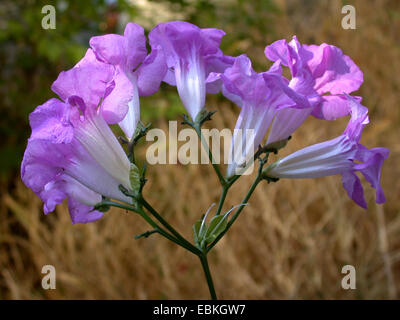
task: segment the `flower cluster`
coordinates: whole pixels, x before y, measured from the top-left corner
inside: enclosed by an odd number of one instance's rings
[[[337,138],[302,149],[265,168],[263,175],[272,178],[308,178],[341,174],[344,186],[351,198],[362,207],[367,207],[360,180],[355,173],[359,170],[377,193],[377,203],[383,203],[385,198],[379,182],[382,163],[389,156],[386,148],[367,149],[359,143],[362,129],[368,122],[367,109],[360,104],[362,98],[348,95],[357,90],[363,81],[363,74],[353,61],[338,48],[331,45],[301,45],[295,36],[292,41],[280,40],[266,47],[265,55],[273,64],[267,71],[258,73],[253,70],[250,59],[245,55],[235,57],[225,56],[219,47],[224,31],[216,29],[203,29],[186,22],[177,21],[159,24],[149,34],[150,53],[146,48],[146,39],[143,28],[133,22],[127,25],[123,35],[110,34],[91,38],[86,55],[70,70],[61,73],[51,87],[60,99],[54,98],[37,107],[30,116],[31,133],[22,163],[21,171],[22,181],[43,200],[46,215],[67,197],[72,223],[84,223],[99,219],[103,213],[93,209],[104,197],[128,203],[133,201],[120,191],[121,186],[128,191],[133,189],[129,178],[131,163],[109,125],[117,124],[131,142],[140,118],[140,96],[149,96],[156,92],[162,81],[175,86],[185,108],[194,122],[205,105],[206,93],[221,93],[241,108],[235,129],[254,131],[252,145],[241,148],[239,154],[233,146],[242,144],[243,137],[235,133],[232,142],[233,161],[227,167],[227,179],[237,174],[240,163],[236,159],[254,155],[269,130],[266,145],[287,140],[308,116],[330,121],[350,114],[350,121],[344,133]],[[283,66],[289,69],[291,78],[287,79],[282,73]]]

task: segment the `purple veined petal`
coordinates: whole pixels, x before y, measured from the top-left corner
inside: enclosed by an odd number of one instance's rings
[[[300,109],[292,108],[288,108],[277,111],[276,115],[272,124],[270,133],[267,140],[267,145],[275,142],[287,139],[293,134],[308,117],[311,113],[313,109],[311,106],[310,108]]]
[[[299,150],[281,159],[267,171],[269,176],[280,178],[315,178],[338,174],[351,170],[353,165],[352,159],[354,158],[357,144],[351,141],[347,136],[343,135],[331,140],[309,146]]]
[[[64,101],[83,101],[79,104],[82,112],[87,108],[95,110],[104,97],[106,100],[104,110],[104,115],[110,123],[114,123],[122,119],[125,115],[128,107],[120,106],[122,100],[129,100],[129,90],[125,90],[123,96],[119,96],[112,91],[110,95],[108,88],[114,74],[115,70],[113,66],[100,62],[93,58],[93,52],[89,49],[83,59],[73,68],[65,72],[62,72],[52,86],[53,91],[57,93]],[[119,78],[121,85],[125,89],[130,85],[127,81],[123,81],[123,78]],[[106,102],[113,100],[112,104]]]
[[[214,72],[210,72],[206,80],[206,88],[207,92],[212,94],[216,94],[222,90],[223,84],[221,76],[221,73]]]
[[[73,137],[73,130],[68,121],[69,116],[62,101],[53,98],[49,100],[42,105],[38,106],[29,116],[29,120],[32,131],[30,139],[39,139],[50,140],[55,143],[70,143]]]
[[[96,56],[99,61],[113,65],[118,65],[125,66],[127,61],[125,49],[125,43],[126,39],[122,36],[117,34],[107,34],[100,36],[95,36],[91,38],[89,43]]]
[[[358,101],[351,96],[345,94],[346,98],[348,102],[348,107],[351,113],[351,117],[349,122],[344,132],[348,136],[354,141],[359,142],[360,140],[362,131],[365,125],[369,123],[368,110],[365,106],[361,105]]]
[[[93,207],[81,203],[73,198],[69,198],[68,201],[68,206],[71,218],[73,224],[80,223],[86,223],[93,222],[98,220],[102,217],[104,213],[94,210],[93,212]]]
[[[288,44],[285,39],[279,40],[273,43],[265,48],[265,54],[268,59],[272,61],[279,62],[283,65],[289,67],[292,77],[298,77],[301,73],[310,72],[306,62],[312,58],[312,53],[308,52],[299,42],[295,35],[292,40]]]
[[[365,209],[367,209],[367,204],[364,197],[364,193],[362,185],[360,180],[355,173],[351,171],[347,171],[347,172],[342,173],[342,182],[343,186],[347,192],[349,197],[356,203],[360,206]]]
[[[128,23],[124,31],[124,35],[112,34],[108,34],[101,36],[95,36],[90,39],[90,45],[98,59],[103,62],[111,65],[118,66],[122,69],[132,72],[144,59],[147,53],[146,46],[146,38],[144,34],[144,29],[140,26],[134,23]]]
[[[338,48],[324,43],[320,46],[314,45],[302,45],[305,49],[313,54],[313,58],[307,62],[310,69],[316,81],[316,90],[321,94],[328,92],[335,94],[350,93],[359,89],[363,81],[363,74],[356,64]]]
[[[235,60],[235,57],[216,55],[212,55],[208,57],[207,56],[206,71],[207,76],[206,83],[206,92],[212,94],[216,94],[220,92],[222,88],[222,83],[221,74],[228,68],[232,66]]]
[[[149,35],[150,44],[153,49],[159,46],[163,48],[168,67],[175,67],[181,59],[191,58],[193,49],[194,47],[199,56],[205,56],[215,54],[219,52],[220,41],[225,34],[222,30],[216,29],[202,29],[190,23],[182,21],[170,21],[172,22],[161,23],[152,30]]]
[[[288,85],[284,85],[283,88],[287,96],[295,102],[294,107],[300,109],[304,108],[308,109],[312,106],[316,106],[320,99],[318,93],[314,90],[315,82],[306,63],[308,59],[310,59],[312,55],[303,48],[294,35],[293,40],[288,43],[284,40],[277,41],[270,46],[266,47],[265,52],[266,56],[271,60],[289,67],[292,77]]]
[[[56,205],[61,204],[66,197],[67,199],[67,195],[65,191],[62,187],[62,182],[57,176],[57,179],[49,182],[46,184],[44,186],[37,195],[43,202],[43,210],[46,215],[55,210]]]
[[[118,69],[113,81],[114,81],[114,88],[103,101],[102,106],[102,110],[103,116],[107,123],[112,124],[118,123],[123,120],[128,112],[129,108],[129,104],[132,100],[136,101],[137,90],[136,81],[134,80],[135,76],[128,77],[122,70]]]
[[[285,66],[289,66],[288,45],[287,41],[284,39],[280,40],[278,40],[274,42],[270,45],[266,47],[264,51],[265,55],[269,60],[274,61],[280,61],[281,64]]]
[[[304,74],[309,74],[310,72],[307,63],[312,58],[312,54],[303,47],[298,40],[296,36],[293,36],[293,39],[288,43],[289,66],[291,73],[293,77],[304,77]]]
[[[44,189],[45,185],[57,179],[63,173],[62,167],[59,166],[60,163],[65,163],[68,159],[66,155],[62,153],[53,152],[46,156],[47,151],[52,151],[51,147],[55,145],[48,140],[43,140],[34,139],[28,140],[28,144],[24,154],[21,166],[21,178],[25,185],[33,190],[33,192],[39,196]]]
[[[152,52],[148,55],[140,67],[136,70],[137,78],[137,83],[139,90],[140,96],[149,96],[155,93],[159,88],[161,83],[165,77],[168,70],[165,59],[163,51],[159,48],[153,48]],[[175,82],[175,78],[173,74],[173,78]],[[176,85],[176,83],[173,84]]]
[[[380,204],[385,202],[386,200],[383,190],[380,184],[381,172],[382,167],[384,160],[386,160],[389,155],[389,150],[385,148],[380,147],[378,148],[368,149],[360,144],[356,159],[363,162],[367,165],[363,168],[359,170],[365,178],[376,191],[376,202]]]
[[[326,95],[322,97],[322,102],[315,107],[312,113],[313,116],[320,119],[329,120],[335,120],[338,118],[348,115],[350,111],[348,105],[348,101],[345,95]],[[352,96],[356,101],[361,102],[362,98],[357,96]]]
[[[93,210],[94,205],[102,201],[101,195],[84,186],[74,179],[69,176],[64,177],[66,194],[68,194],[68,206],[71,218],[73,224],[78,223],[86,223],[95,221],[99,219],[103,216],[103,213],[95,210]]]
[[[143,27],[142,27],[137,24],[130,22],[132,23],[128,23],[125,29],[124,34],[125,39],[127,39],[126,44],[125,51],[127,55],[127,69],[131,71],[136,68],[139,64],[143,62],[147,54],[146,43],[146,38]]]
[[[65,175],[61,175],[57,180],[49,182],[44,188],[39,197],[44,201],[44,213],[47,214],[54,211],[56,205],[62,203],[64,199],[68,197],[68,205],[71,217],[72,223],[82,223],[91,222],[100,219],[103,215],[103,213],[98,211],[92,211],[95,204],[99,203],[102,199],[100,195],[87,188],[74,179]]]
[[[237,57],[233,66],[227,69],[221,76],[223,83],[223,93],[227,98],[232,100],[240,106],[242,107],[245,103],[255,105],[259,105],[271,95],[270,89],[264,80],[262,74],[256,74],[252,68],[250,59],[246,55],[242,55]],[[232,95],[238,96],[235,99]]]
[[[119,67],[115,67],[110,64],[104,63],[96,59],[92,50],[90,48],[83,59],[73,68],[68,71],[60,73],[59,77],[53,84],[52,88],[64,101],[68,101],[73,97],[78,97],[83,100],[82,105],[91,109],[95,109],[103,99],[102,107],[104,119],[110,124],[119,122],[124,118],[128,110],[128,105],[134,94],[134,90],[132,82],[127,74]]]
[[[92,55],[90,48],[83,60],[70,70],[61,72],[56,80],[52,85],[52,89],[62,100],[67,101],[69,97],[76,96],[80,97],[88,107],[93,108],[97,107],[101,100],[104,96],[106,91],[107,85],[112,79],[114,72],[114,67],[110,65],[102,63],[98,61],[93,61]]]

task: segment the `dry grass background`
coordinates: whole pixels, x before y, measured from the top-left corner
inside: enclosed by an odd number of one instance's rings
[[[373,191],[367,187],[366,196],[370,207],[366,212],[349,200],[342,186],[339,176],[310,180],[282,180],[275,184],[259,186],[241,216],[227,235],[211,253],[209,259],[219,297],[227,299],[335,299],[369,299],[398,298],[400,294],[400,187],[399,100],[400,77],[399,17],[391,14],[400,11],[397,1],[353,1],[357,9],[357,30],[343,30],[340,26],[341,1],[321,1],[316,11],[308,0],[301,6],[291,1],[277,1],[285,13],[279,22],[283,28],[277,28],[282,38],[295,33],[303,43],[328,42],[339,46],[364,70],[365,80],[359,95],[364,96],[364,104],[370,108],[371,123],[365,130],[362,142],[369,147],[382,146],[390,148],[391,153],[383,169],[382,180],[387,199],[386,205],[375,205]],[[156,235],[135,242],[133,236],[148,229],[139,216],[112,209],[99,222],[83,225],[71,225],[66,206],[59,206],[53,214],[43,216],[41,201],[19,181],[12,193],[2,189],[0,209],[0,299],[204,299],[209,297],[203,274],[197,258]],[[161,165],[148,167],[149,181],[145,188],[145,197],[179,230],[191,240],[191,226],[219,195],[218,182],[210,166]],[[309,119],[292,138],[284,154],[309,144],[335,137],[345,128],[346,120],[330,123]],[[227,104],[218,106],[213,123],[218,128],[233,128],[238,109]],[[232,189],[225,205],[226,209],[240,202],[251,183],[251,177],[243,177]],[[41,287],[41,267],[46,264],[55,265],[57,272],[57,289],[45,291]],[[357,289],[345,291],[341,287],[341,267],[347,264],[354,265],[357,271]],[[245,48],[251,57],[262,59],[263,48]],[[160,120],[158,127],[166,129],[167,123]]]

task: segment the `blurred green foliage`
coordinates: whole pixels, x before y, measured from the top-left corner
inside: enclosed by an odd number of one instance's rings
[[[71,68],[84,54],[88,47],[88,43],[91,36],[107,33],[121,33],[127,21],[134,21],[141,16],[144,2],[121,0],[54,1],[42,0],[34,1],[30,0],[2,1],[0,3],[0,133],[1,138],[0,176],[3,181],[17,174],[30,130],[27,116],[36,107],[55,95],[50,89],[51,84],[61,71]],[[262,48],[266,42],[266,35],[272,33],[272,20],[278,12],[271,0],[257,0],[253,1],[233,0],[210,1],[206,0],[147,0],[148,4],[164,5],[170,12],[173,20],[177,14],[186,20],[203,27],[214,27],[224,29],[227,33],[221,47],[228,55],[236,55],[246,52],[255,62],[255,68],[265,69],[265,61],[256,58],[263,52],[252,52],[249,48],[255,47]],[[183,108],[174,88],[162,85],[161,90],[152,97],[141,99],[141,111],[143,122],[152,121],[156,118],[163,117],[171,119],[184,112]],[[42,29],[41,22],[43,18],[42,7],[49,4],[56,8],[56,29]],[[155,8],[145,28],[149,29],[159,22],[159,9]]]

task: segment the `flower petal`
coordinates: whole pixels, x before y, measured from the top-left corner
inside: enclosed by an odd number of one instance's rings
[[[329,92],[332,94],[350,93],[359,89],[363,81],[363,74],[356,64],[338,48],[324,43],[319,46],[315,45],[303,45],[305,49],[313,54],[313,58],[307,61],[309,67],[316,81],[316,89],[320,94]]]
[[[364,193],[362,185],[360,180],[354,172],[350,171],[342,173],[342,180],[343,186],[347,192],[349,197],[355,202],[362,207],[362,208],[367,209],[367,204],[364,197]]]

